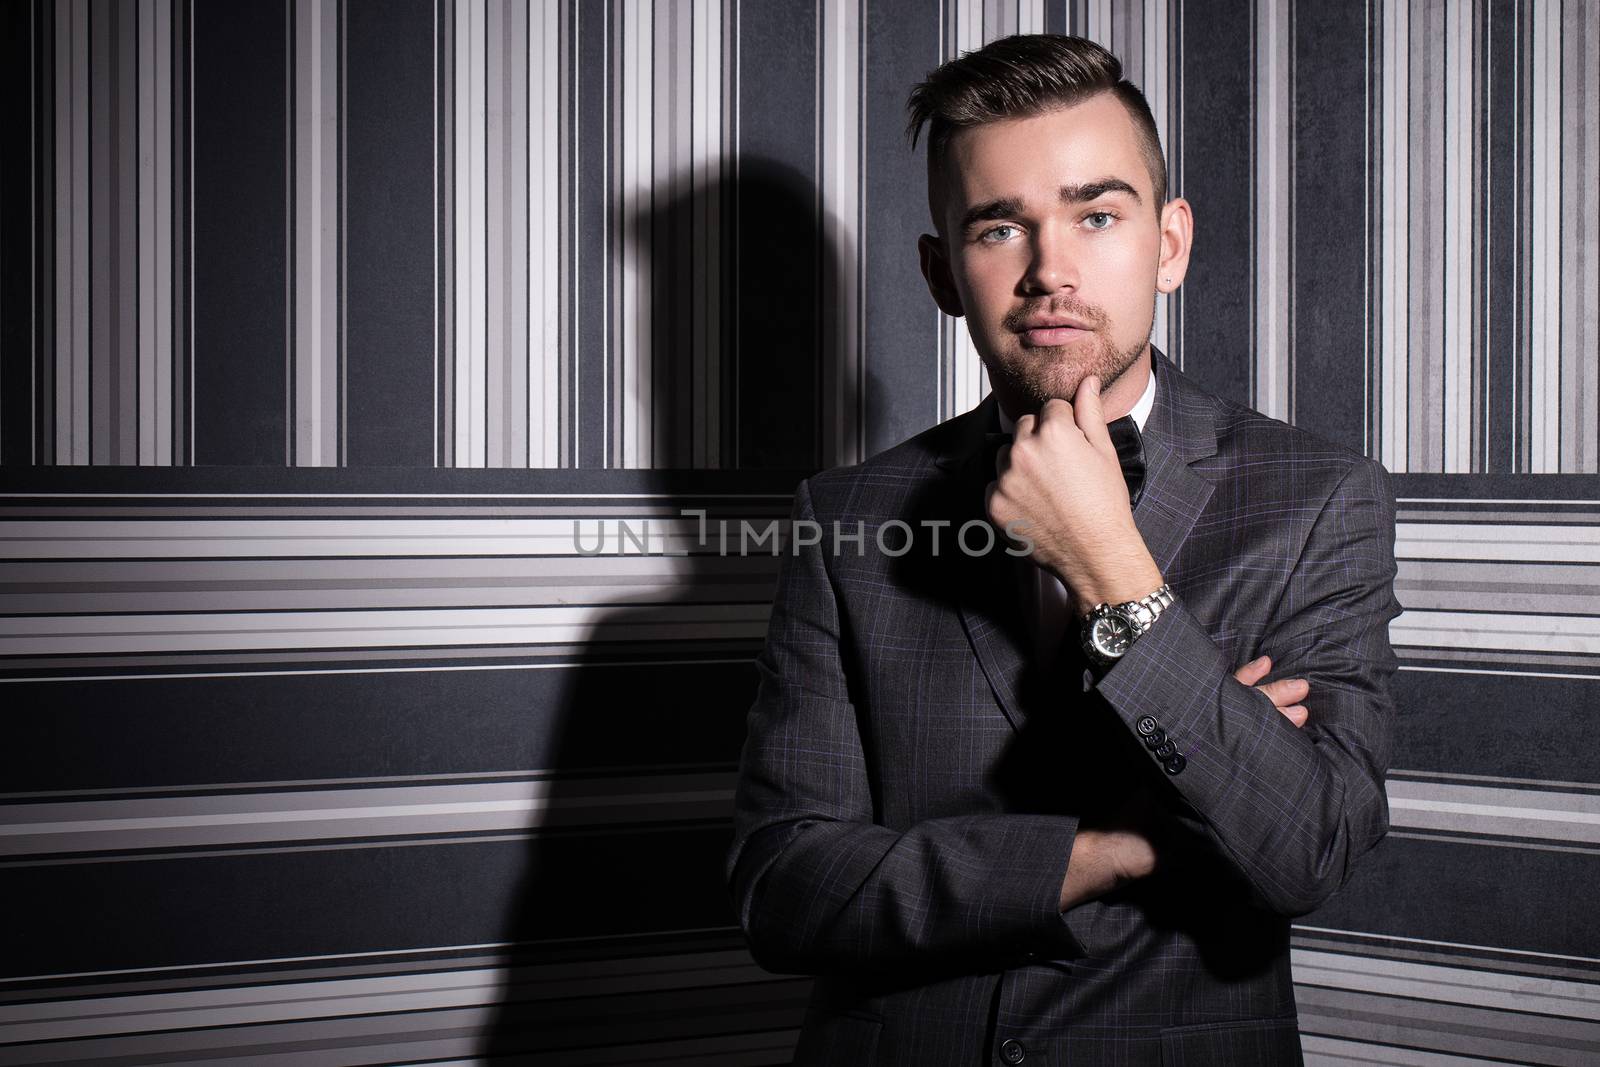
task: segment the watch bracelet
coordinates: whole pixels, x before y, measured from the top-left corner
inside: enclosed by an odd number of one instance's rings
[[[1158,589],[1142,598],[1116,605],[1134,627],[1136,636],[1141,635],[1150,628],[1162,612],[1174,602],[1174,597],[1167,583],[1163,583]]]

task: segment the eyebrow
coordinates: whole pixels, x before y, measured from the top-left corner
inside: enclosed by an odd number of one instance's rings
[[[1110,193],[1125,193],[1136,203],[1142,202],[1139,194],[1128,182],[1117,178],[1108,177],[1091,182],[1075,185],[1071,184],[1060,187],[1059,194],[1061,201],[1068,204],[1092,201]],[[960,232],[965,232],[977,223],[1015,216],[1023,210],[1022,200],[1014,197],[1002,197],[973,206],[963,215],[960,224]]]

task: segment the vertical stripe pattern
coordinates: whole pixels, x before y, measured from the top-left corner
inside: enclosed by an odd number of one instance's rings
[[[1253,248],[1255,332],[1250,405],[1267,414],[1290,422],[1293,402],[1292,375],[1293,316],[1290,296],[1293,286],[1292,206],[1293,178],[1293,74],[1291,69],[1293,0],[1255,0],[1253,16],[1255,37],[1254,104],[1254,205]]]
[[[613,229],[616,307],[611,317],[614,341],[608,402],[612,435],[609,445],[612,465],[623,467],[649,466],[653,410],[647,385],[652,354],[650,324],[653,315],[651,275],[654,229],[650,224],[651,186],[655,161],[653,154],[655,80],[652,69],[654,17],[668,12],[642,0],[614,0],[613,13],[614,51],[618,58],[614,74],[617,137],[613,154],[620,214]]]
[[[294,466],[340,466],[343,452],[340,434],[343,389],[342,270],[342,155],[339,138],[342,127],[340,4],[318,0],[293,0],[292,97],[293,142],[291,146],[293,299],[291,304],[290,417],[286,420],[292,435],[287,451]]]
[[[1404,374],[1409,346],[1406,317],[1410,309],[1408,272],[1410,263],[1409,194],[1410,151],[1405,122],[1410,110],[1410,25],[1408,3],[1390,0],[1382,5],[1384,15],[1382,56],[1383,88],[1381,116],[1383,133],[1381,209],[1382,214],[1381,297],[1378,313],[1381,325],[1381,385],[1375,397],[1380,411],[1379,458],[1393,473],[1407,470],[1405,447],[1407,437],[1408,383]]]
[[[574,201],[571,185],[571,97],[568,81],[572,11],[567,4],[542,4],[526,9],[529,62],[526,76],[527,174],[528,264],[526,282],[528,325],[525,407],[528,467],[555,467],[571,465],[572,459],[564,430],[573,420],[567,393],[572,376],[570,362],[576,358],[572,340],[571,302],[567,297],[573,274],[566,268],[577,249],[567,207]]]
[[[436,440],[435,463],[458,467],[712,467],[736,465],[733,393],[744,349],[732,345],[738,281],[732,262],[739,66],[735,0],[521,4],[500,0],[436,0],[435,269],[439,294],[420,345],[434,354],[433,427],[408,424],[405,433]],[[1359,439],[1397,473],[1592,473],[1600,469],[1600,229],[1580,205],[1600,187],[1600,9],[1570,0],[1374,0],[1364,62],[1370,72],[1365,309],[1369,345]],[[190,180],[189,10],[186,0],[36,5],[41,92],[34,101],[42,196],[36,201],[31,402],[28,463],[166,465],[279,455],[284,466],[351,464],[351,404],[382,404],[349,394],[349,331],[346,133],[369,117],[345,113],[345,12],[339,0],[284,0],[287,218],[281,440],[232,441],[277,426],[238,407],[269,384],[253,367],[250,388],[193,390],[191,315],[219,327],[237,312],[215,302],[216,277],[204,279],[198,308],[190,268],[190,203],[240,191]],[[882,147],[862,120],[867,10],[850,0],[815,2],[811,173],[818,225],[817,363],[819,461],[863,455],[869,411],[864,178]],[[1294,280],[1319,246],[1296,247],[1297,190],[1321,179],[1296,172],[1308,118],[1296,105],[1297,6],[1289,0],[1250,2],[1250,307],[1224,311],[1244,318],[1251,349],[1240,369],[1250,402],[1292,420],[1306,362],[1294,353],[1319,331],[1318,288]],[[1205,8],[1172,0],[943,0],[936,12],[942,59],[1006,34],[1049,28],[1084,34],[1112,48],[1147,95],[1167,152],[1171,193],[1184,191],[1182,41]],[[938,316],[936,411],[943,418],[973,406],[989,386],[962,322]],[[581,123],[579,41],[605,35],[607,133]],[[1185,289],[1158,300],[1152,337],[1183,361]],[[227,427],[228,451],[191,456],[194,423]],[[204,380],[225,376],[229,349],[208,343],[198,354]],[[605,239],[577,221],[589,198],[606,207]],[[578,456],[578,426],[605,427],[599,454]],[[1227,236],[1199,204],[1198,241]],[[355,194],[364,211],[384,194],[366,176]],[[606,282],[598,289],[579,282],[592,259]],[[590,366],[606,388],[580,399]],[[1231,381],[1231,353],[1216,374]]]
[[[169,466],[174,462],[173,416],[174,354],[177,347],[174,310],[175,235],[173,14],[171,0],[152,0],[138,5],[138,143],[149,148],[139,152],[138,230],[138,443],[137,464]]]
[[[494,0],[459,0],[454,5],[454,235],[455,241],[453,379],[454,466],[481,467],[487,464],[488,265],[487,142],[489,136],[486,91],[487,7]],[[505,44],[502,38],[492,42],[497,49]]]
[[[817,190],[822,246],[821,262],[823,463],[826,467],[864,459],[864,382],[866,354],[861,345],[862,235],[862,126],[860,118],[863,52],[862,47],[862,0],[818,0],[818,70]]]
[[[612,0],[613,103],[610,154],[614,186],[611,255],[606,421],[609,428],[607,465],[630,468],[719,466],[725,463],[724,441],[733,428],[723,424],[723,334],[718,325],[729,275],[723,256],[726,199],[723,187],[730,178],[733,149],[730,108],[723,103],[729,57],[726,23],[731,6],[721,0],[673,0],[669,3]]]
[[[182,458],[181,363],[185,332],[179,320],[183,304],[182,103],[181,35],[172,0],[144,0],[119,5],[68,0],[35,7],[36,56],[47,61],[32,123],[42,174],[52,180],[32,208],[50,212],[34,224],[43,245],[32,259],[28,240],[8,242],[7,254],[34,278],[36,298],[32,385],[37,392],[31,461],[49,465],[170,465]],[[22,351],[7,351],[8,358],[27,358]]]
[[[1559,421],[1555,469],[1564,472],[1600,472],[1600,336],[1600,214],[1591,208],[1600,189],[1600,11],[1595,4],[1565,0],[1559,11],[1560,130],[1561,142],[1559,205],[1561,209],[1559,310]],[[1553,21],[1557,14],[1544,8],[1540,14]]]
[[[89,358],[90,287],[89,206],[89,0],[69,0],[55,6],[56,131],[55,244],[56,335],[58,339],[53,368],[53,461],[62,464],[90,463]]]
[[[1532,473],[1549,473],[1558,469],[1560,434],[1560,292],[1561,238],[1564,216],[1561,194],[1562,150],[1560,119],[1563,110],[1560,20],[1564,0],[1531,0],[1526,18],[1530,51],[1531,151],[1528,195],[1532,211],[1525,255],[1530,264],[1529,290],[1530,308],[1525,352],[1528,412],[1525,469]]]
[[[1593,5],[1560,0],[1435,4],[1386,0],[1381,5],[1381,91],[1375,123],[1381,128],[1380,243],[1372,286],[1377,295],[1378,376],[1373,401],[1378,455],[1393,472],[1474,473],[1503,469],[1529,473],[1593,473],[1599,470],[1600,424],[1597,420],[1596,249],[1600,245],[1593,213],[1574,208],[1600,189],[1595,160],[1600,101],[1595,42],[1600,13]],[[1514,217],[1514,249],[1496,253],[1501,213]],[[1511,93],[1490,84],[1501,63],[1516,64]],[[1510,440],[1510,468],[1492,462],[1493,442]],[[1512,393],[1505,402],[1496,397],[1497,381]],[[1512,139],[1494,136],[1506,124],[1516,131]]]

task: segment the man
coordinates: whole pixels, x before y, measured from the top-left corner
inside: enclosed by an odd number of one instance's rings
[[[929,122],[929,201],[937,233],[920,238],[922,268],[938,306],[965,319],[993,389],[977,407],[856,466],[826,471],[800,483],[742,759],[727,877],[754,958],[771,971],[818,975],[795,1055],[800,1064],[1274,1064],[1302,1062],[1288,953],[1288,924],[1336,892],[1389,827],[1383,782],[1392,746],[1393,492],[1380,464],[1204,391],[1148,344],[1155,296],[1183,283],[1193,228],[1189,204],[1166,197],[1165,168],[1149,109],[1108,52],[1083,39],[1040,35],[1004,39],[938,68],[911,96],[911,139]]]

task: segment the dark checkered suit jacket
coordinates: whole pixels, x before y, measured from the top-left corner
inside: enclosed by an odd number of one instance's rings
[[[1290,1064],[1302,1062],[1288,954],[1288,924],[1340,888],[1389,827],[1384,780],[1392,745],[1390,620],[1400,612],[1393,595],[1394,496],[1380,464],[1204,391],[1157,351],[1155,405],[1145,426],[1146,488],[1133,514],[1147,546],[1178,598],[1151,630],[1097,682],[1070,636],[1053,664],[1033,657],[1012,568],[1025,565],[998,546],[985,557],[960,553],[953,537],[965,520],[984,517],[983,431],[998,428],[994,398],[858,465],[821,472],[798,486],[792,517],[822,523],[822,544],[785,554],[737,782],[735,832],[725,874],[754,958],[769,971],[817,975],[795,1057],[798,1064]],[[1156,874],[1061,913],[1058,898],[1079,822],[1116,807],[1140,793],[1164,812]],[[1273,657],[1273,678],[1308,677],[1308,725],[1298,728],[1231,672],[1263,652]],[[911,550],[893,556],[876,550],[876,529],[894,519],[912,528]],[[846,535],[865,522],[865,551],[832,537],[836,519]],[[925,522],[948,521],[936,554]],[[907,539],[898,525],[883,540],[897,554]],[[1170,749],[1142,742],[1157,726]]]

